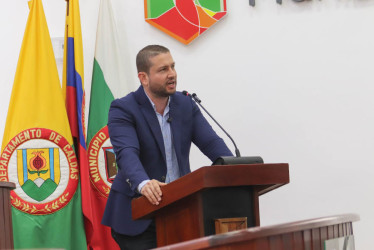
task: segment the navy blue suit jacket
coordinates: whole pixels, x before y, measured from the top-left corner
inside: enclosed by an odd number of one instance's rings
[[[139,195],[136,189],[141,182],[147,179],[156,179],[164,183],[167,171],[164,145],[160,126],[155,112],[141,85],[138,90],[122,98],[113,101],[110,108],[108,122],[109,135],[116,155],[117,164],[119,169],[111,188],[102,222],[103,224],[111,227],[118,233],[129,235],[136,235],[145,231],[151,220],[131,220],[131,200]],[[190,173],[189,154],[192,141],[212,162],[220,156],[231,156],[232,154],[223,141],[215,132],[203,116],[197,106],[190,97],[185,96],[177,91],[171,98],[169,115],[172,119],[170,124],[173,142],[181,176]]]

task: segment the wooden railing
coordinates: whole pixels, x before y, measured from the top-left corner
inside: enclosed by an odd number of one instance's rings
[[[161,250],[181,250],[187,249],[191,250],[196,249],[233,249],[238,250],[242,249],[251,250],[324,250],[324,243],[326,240],[349,236],[353,235],[353,231],[352,222],[359,221],[359,216],[354,214],[341,215],[307,220],[294,222],[271,226],[255,227],[227,233],[218,235],[210,236],[188,241],[159,248]]]

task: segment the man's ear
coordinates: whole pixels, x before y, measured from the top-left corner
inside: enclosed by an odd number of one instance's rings
[[[139,72],[138,75],[138,77],[143,87],[148,86],[148,75],[144,72]]]

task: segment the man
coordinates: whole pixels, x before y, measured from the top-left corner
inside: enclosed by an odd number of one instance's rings
[[[108,124],[109,134],[116,156],[118,167],[118,173],[112,185],[102,222],[103,224],[111,227],[113,237],[122,249],[147,249],[157,247],[154,220],[142,220],[134,221],[131,217],[131,199],[143,195],[155,206],[159,205],[162,199],[161,187],[184,175],[190,173],[189,157],[191,141],[208,157],[213,161],[221,156],[231,156],[232,154],[223,141],[213,130],[201,113],[199,109],[192,99],[176,91],[177,75],[175,68],[175,63],[168,49],[158,45],[151,45],[142,49],[138,54],[136,59],[138,74],[141,85],[138,90],[122,98],[113,101],[109,113]]]

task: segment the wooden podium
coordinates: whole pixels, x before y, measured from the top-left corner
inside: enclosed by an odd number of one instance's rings
[[[246,219],[246,227],[260,226],[259,207],[259,196],[283,185],[289,183],[289,171],[288,164],[253,164],[249,165],[222,165],[203,167],[161,188],[163,195],[162,200],[158,206],[150,204],[148,200],[143,196],[132,201],[132,219],[145,219],[154,218],[156,223],[157,239],[157,246],[163,246],[216,234],[216,229],[225,231],[225,227],[234,229],[242,219]],[[228,223],[228,227],[223,224]]]
[[[13,234],[12,223],[11,210],[10,195],[10,191],[16,187],[14,183],[6,182],[0,182],[0,249],[13,249]]]

